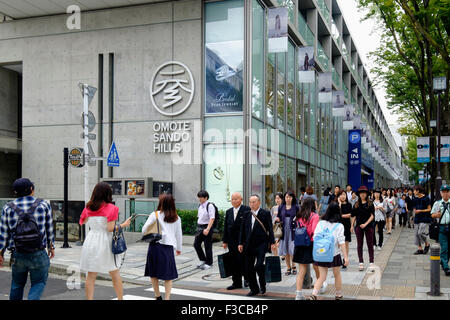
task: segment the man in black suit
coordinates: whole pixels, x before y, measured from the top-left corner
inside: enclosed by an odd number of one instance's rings
[[[238,251],[239,240],[241,224],[243,223],[245,217],[251,209],[248,206],[242,205],[242,197],[240,193],[236,192],[232,194],[231,199],[232,208],[228,209],[225,216],[223,240],[223,248],[228,249],[232,258],[232,285],[226,289],[230,290],[242,288],[242,277],[244,274],[244,259],[243,254]]]
[[[252,195],[250,198],[250,210],[246,216],[244,221],[241,226],[240,238],[238,250],[245,255],[245,265],[248,282],[249,280],[250,291],[246,296],[253,296],[259,293],[263,294],[266,292],[265,269],[265,255],[268,251],[268,245],[271,244],[273,251],[275,248],[275,242],[270,212],[264,210],[260,207],[261,203],[258,195]],[[256,277],[256,273],[258,273],[260,288],[258,285]]]

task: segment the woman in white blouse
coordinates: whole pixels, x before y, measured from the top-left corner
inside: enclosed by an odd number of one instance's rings
[[[378,246],[377,244],[375,232],[374,233],[374,244],[378,250],[381,250],[383,243],[383,233],[386,222],[387,202],[383,199],[380,191],[376,190],[374,194],[374,200],[373,202],[375,210],[375,223],[378,231],[379,239]]]
[[[178,277],[175,260],[174,250],[177,255],[181,254],[182,246],[182,233],[181,220],[176,211],[174,197],[170,194],[162,194],[159,198],[158,210],[150,215],[142,229],[142,233],[145,234],[149,228],[158,220],[162,234],[162,239],[156,242],[150,243],[148,248],[147,261],[145,269],[145,275],[150,277],[155,294],[156,300],[162,300],[159,289],[159,280],[164,280],[165,290],[165,299],[169,301],[172,285],[172,281]]]

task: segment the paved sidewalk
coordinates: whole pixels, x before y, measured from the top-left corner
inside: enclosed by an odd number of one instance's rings
[[[375,250],[375,258],[376,272],[372,273],[367,272],[368,262],[368,254],[366,244],[364,244],[364,258],[366,270],[362,273],[358,269],[358,261],[356,247],[356,238],[353,234],[349,252],[350,264],[347,270],[342,272],[343,284],[343,294],[346,299],[360,299],[381,300],[404,299],[432,300],[439,299],[450,300],[450,277],[446,277],[441,269],[441,291],[443,295],[439,297],[431,297],[425,293],[429,291],[430,275],[430,261],[429,254],[416,256],[412,254],[415,250],[413,229],[396,227],[390,236],[385,234],[385,244],[381,251]],[[214,261],[213,268],[203,271],[196,268],[199,262],[195,251],[192,245],[194,240],[194,236],[183,236],[183,251],[180,256],[176,256],[176,260],[179,277],[174,283],[174,287],[222,293],[228,293],[245,295],[249,289],[228,291],[224,289],[231,284],[231,278],[220,279],[217,263],[217,255],[224,252],[220,242],[213,245]],[[149,277],[143,277],[145,266],[148,244],[131,241],[127,241],[128,248],[125,261],[121,269],[121,276],[125,282],[143,285],[150,285]],[[68,276],[78,267],[82,247],[70,242],[71,248],[61,249],[62,243],[58,242],[56,246],[56,256],[51,261],[51,272]],[[282,261],[282,281],[278,283],[268,283],[266,296],[290,299],[294,299],[296,286],[296,275],[285,276],[286,266]],[[324,295],[320,295],[320,299],[333,299],[335,294],[333,274],[330,269],[327,279],[329,285]],[[109,274],[99,274],[99,279],[110,279]],[[310,295],[313,289],[304,289],[304,295]],[[7,253],[5,264],[9,264],[9,257]],[[312,276],[315,281],[315,275],[312,269]]]

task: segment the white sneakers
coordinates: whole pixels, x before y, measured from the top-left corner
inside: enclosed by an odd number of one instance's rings
[[[211,268],[212,268],[212,266],[205,263],[202,267],[199,267],[203,270],[207,270]]]
[[[377,248],[378,251],[381,251],[382,249],[381,245],[380,247],[379,245]]]
[[[303,294],[302,291],[300,291],[296,290],[296,295],[295,300],[306,300],[306,298]]]
[[[325,281],[322,286],[320,290],[319,291],[320,294],[324,294],[325,293],[328,286],[328,283]]]
[[[197,264],[197,268],[200,269],[204,266],[202,265],[205,265],[205,262],[202,261],[198,266]]]
[[[375,271],[374,267],[374,263],[370,263],[369,265],[368,272],[374,272]]]

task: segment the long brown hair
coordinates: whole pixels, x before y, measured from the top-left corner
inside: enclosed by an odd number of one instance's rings
[[[315,211],[315,203],[313,199],[311,198],[307,198],[302,201],[302,202],[300,210],[298,210],[296,214],[296,218],[297,220],[302,219],[305,221],[308,221],[311,215],[311,213]]]
[[[159,201],[157,209],[159,211],[164,212],[164,221],[170,223],[177,221],[178,217],[176,210],[175,203],[175,201],[172,195],[173,194],[161,194],[159,197]]]
[[[104,182],[99,182],[95,186],[91,196],[90,200],[86,205],[86,207],[92,211],[96,211],[99,210],[103,203],[112,203],[112,189],[110,185],[108,183]]]
[[[362,201],[360,195],[358,195],[358,199],[354,206],[354,208],[358,208],[361,204],[362,206]],[[373,202],[369,199],[369,193],[365,193],[367,194],[366,201],[369,207],[372,206],[373,206]]]

